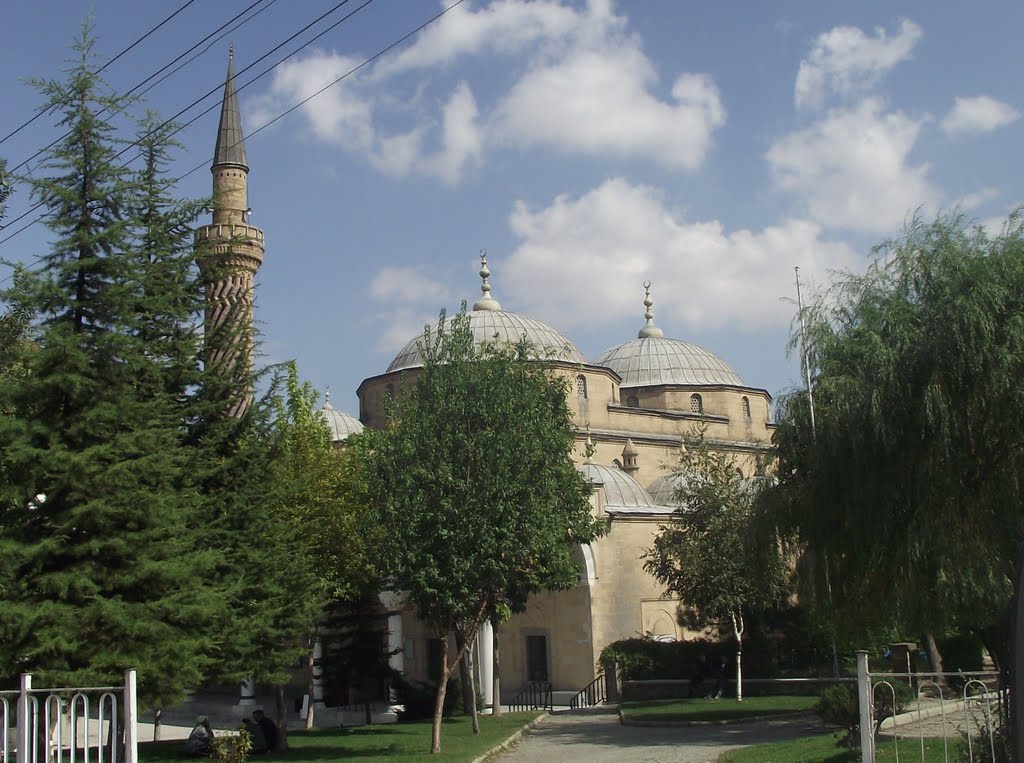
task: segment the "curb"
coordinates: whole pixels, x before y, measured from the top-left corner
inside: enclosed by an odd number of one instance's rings
[[[470,763],[482,763],[495,755],[505,751],[517,743],[524,735],[528,731],[534,728],[549,716],[550,712],[545,712],[537,718],[531,721],[515,732],[505,740],[486,751],[481,755],[473,759]]]
[[[944,711],[948,717],[951,713],[962,713],[965,704],[963,699],[957,698],[947,700],[943,703],[933,704],[920,710],[910,710],[895,716],[890,716],[884,719],[879,726],[879,730],[887,730],[897,727],[920,722],[929,718],[942,715]],[[985,695],[979,695],[971,699],[984,698]]]
[[[813,711],[797,711],[789,713],[778,713],[767,715],[730,719],[682,721],[659,721],[629,720],[623,717],[621,709],[618,713],[621,725],[627,726],[661,728],[684,727],[703,727],[737,725],[778,720],[796,719],[817,716]]]

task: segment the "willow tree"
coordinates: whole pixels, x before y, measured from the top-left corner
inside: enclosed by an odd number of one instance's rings
[[[459,665],[462,649],[452,659],[448,647],[450,633],[457,632],[463,645],[472,644],[479,622],[499,607],[521,602],[540,590],[570,588],[578,582],[579,570],[571,555],[576,545],[594,540],[600,527],[590,514],[590,488],[571,460],[575,432],[566,399],[566,383],[535,359],[532,349],[526,345],[476,347],[465,310],[446,324],[442,316],[435,332],[428,329],[421,345],[425,366],[395,405],[386,430],[369,434],[373,454],[368,463],[369,492],[381,525],[389,530],[381,555],[390,588],[404,592],[420,618],[431,626],[442,644],[432,737],[432,752],[440,751],[440,724],[447,682]]]
[[[1024,292],[1024,227],[1015,215],[996,236],[949,215],[927,224],[916,219],[902,238],[883,244],[865,275],[843,273],[805,309],[806,349],[813,381],[816,427],[812,427],[806,395],[797,392],[781,399],[778,418],[779,485],[774,498],[782,526],[818,559],[829,561],[837,620],[847,629],[894,621],[922,632],[954,625],[977,630],[1002,668],[1008,667],[1007,617],[1022,526],[1021,478],[1024,468]]]
[[[661,528],[652,548],[645,553],[644,568],[682,600],[680,615],[686,621],[699,627],[714,625],[731,631],[735,641],[735,657],[737,700],[742,701],[742,652],[746,614],[769,610],[782,604],[788,592],[788,574],[776,537],[757,517],[758,498],[767,478],[741,478],[734,454],[715,449],[699,430],[686,439],[686,446],[675,469],[681,478],[672,498],[678,506],[670,524]]]

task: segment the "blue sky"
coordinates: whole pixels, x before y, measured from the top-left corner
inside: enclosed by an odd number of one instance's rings
[[[785,348],[794,311],[794,265],[808,282],[825,284],[830,268],[864,269],[872,246],[899,233],[908,215],[953,208],[992,226],[1023,201],[1022,95],[1024,4],[1017,2],[751,2],[468,0],[419,33],[248,140],[251,222],[266,231],[267,250],[257,296],[266,360],[298,359],[300,372],[320,389],[331,385],[334,406],[355,413],[359,380],[383,371],[396,351],[444,308],[479,295],[478,251],[488,250],[493,294],[505,308],[543,320],[569,336],[588,358],[633,337],[643,324],[643,281],[651,280],[656,323],[670,336],[695,342],[719,353],[749,383],[775,395],[799,383],[798,367]],[[251,132],[418,27],[449,4],[430,0],[376,0],[239,94],[246,131]],[[41,0],[6,4],[4,65],[0,73],[0,137],[31,116],[41,101],[22,79],[58,77],[89,3]],[[146,105],[170,116],[214,87],[219,92],[182,117],[188,120],[219,98],[230,40],[238,71],[336,4],[337,0],[263,0],[252,18],[146,94]],[[198,0],[104,72],[113,87],[126,91],[249,5],[252,0]],[[92,4],[99,51],[112,57],[184,3],[96,0]],[[183,194],[207,195],[217,109],[179,134],[185,148],[175,173],[205,165],[182,181]],[[58,135],[45,116],[0,145],[0,154],[15,165]],[[38,224],[0,246],[0,258],[32,260],[46,249],[46,230]],[[238,79],[239,86],[363,2],[352,1]],[[27,193],[19,190],[9,206],[8,221],[28,208]]]

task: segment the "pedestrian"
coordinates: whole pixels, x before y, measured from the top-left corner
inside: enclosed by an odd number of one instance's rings
[[[719,658],[719,663],[716,669],[716,681],[712,696],[717,699],[723,697],[727,683],[728,665],[728,660],[724,655]]]

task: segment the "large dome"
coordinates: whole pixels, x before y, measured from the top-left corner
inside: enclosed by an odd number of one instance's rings
[[[646,325],[638,332],[637,339],[631,340],[605,351],[595,359],[594,364],[610,368],[620,375],[622,388],[668,385],[712,385],[745,386],[741,378],[725,361],[709,350],[685,341],[665,338],[661,329],[654,325],[649,282],[645,282]]]
[[[676,495],[679,489],[685,485],[687,481],[686,475],[679,472],[675,472],[656,478],[648,487],[648,491],[654,501],[662,505],[677,505]]]
[[[475,345],[494,344],[500,345],[515,344],[525,339],[536,351],[539,358],[547,360],[559,360],[571,363],[585,364],[586,360],[576,346],[562,334],[540,321],[515,313],[502,311],[499,303],[490,296],[489,273],[485,256],[481,256],[482,297],[474,305],[472,311],[468,313],[470,327]],[[423,366],[423,359],[418,346],[422,339],[420,335],[410,340],[395,357],[387,368],[387,373]],[[449,326],[454,316],[447,318],[445,326]]]

